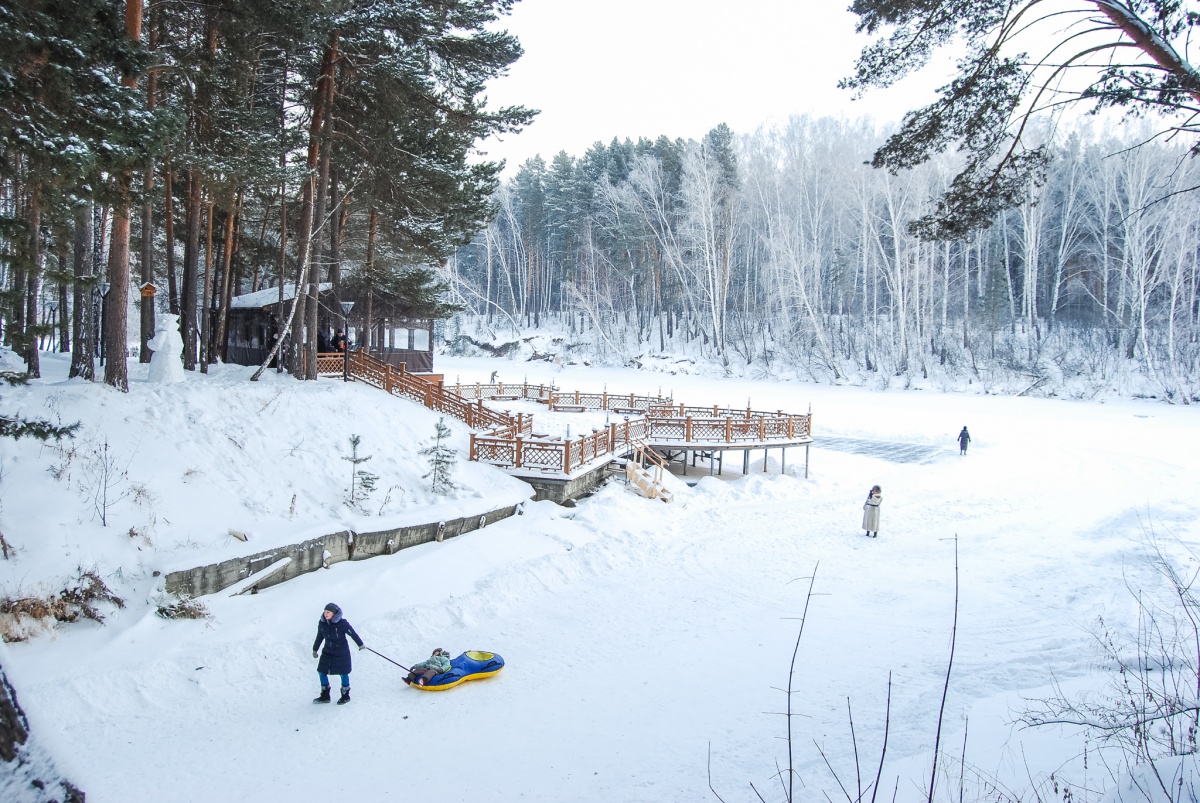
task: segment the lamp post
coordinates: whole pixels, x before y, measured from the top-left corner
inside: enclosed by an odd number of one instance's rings
[[[344,301],[340,302],[343,313],[343,331],[344,337],[342,345],[344,355],[343,366],[343,380],[348,382],[349,376],[349,337],[348,316],[354,305],[353,301]]]
[[[57,320],[57,314],[58,303],[55,299],[47,302],[47,307],[51,317],[50,325],[51,335],[56,350],[58,345]]]
[[[106,282],[102,282],[99,286],[99,291],[101,298],[101,319],[100,346],[99,352],[100,356],[100,365],[104,367],[106,355],[106,321],[107,315],[105,299],[111,287],[110,283]]]

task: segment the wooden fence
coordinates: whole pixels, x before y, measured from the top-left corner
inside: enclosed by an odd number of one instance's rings
[[[650,424],[650,431],[647,440],[652,443],[672,442],[714,444],[743,444],[749,442],[790,441],[810,438],[812,416],[787,414],[780,411],[774,413],[745,410],[715,410],[711,408],[682,408],[686,415],[674,415],[674,408],[660,408],[651,411],[647,417]],[[701,416],[692,413],[701,412]]]
[[[503,436],[495,432],[472,434],[470,459],[498,466],[566,474],[598,458],[609,456],[624,450],[628,443],[645,439],[648,429],[648,419],[641,418],[613,424],[573,440],[519,436]]]
[[[485,407],[482,400],[474,402],[447,390],[440,385],[408,372],[401,366],[393,366],[360,351],[350,352],[348,371],[351,378],[381,389],[390,394],[409,399],[431,409],[458,419],[473,429],[491,430],[511,437],[532,433],[533,415],[520,414],[514,417]],[[324,375],[341,375],[343,368],[343,355],[318,355],[318,372]]]
[[[607,392],[591,393],[576,391],[563,391],[552,389],[547,399],[549,409],[554,410],[566,408],[584,411],[598,410],[644,414],[656,407],[671,406],[671,399],[658,396],[639,396],[635,394],[611,394]]]
[[[553,390],[553,386],[539,385],[531,385],[527,383],[516,384],[499,382],[490,384],[478,383],[464,385],[457,383],[452,386],[447,386],[448,390],[465,399],[474,400],[486,399],[505,400],[529,400],[545,402]]]

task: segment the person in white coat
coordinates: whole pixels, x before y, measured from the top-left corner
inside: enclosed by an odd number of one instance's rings
[[[865,502],[863,508],[864,512],[862,525],[868,537],[877,537],[879,524],[881,497],[881,489],[879,485],[875,485],[871,489]]]

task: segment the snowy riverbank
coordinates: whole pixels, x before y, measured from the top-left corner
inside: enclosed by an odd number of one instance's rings
[[[761,409],[813,410],[816,425],[809,480],[790,457],[786,476],[759,455],[749,476],[700,477],[677,506],[642,499],[614,483],[573,510],[543,503],[481,532],[302,577],[254,596],[205,598],[212,620],[165,622],[147,601],[153,569],[240,547],[225,531],[243,525],[260,546],[279,533],[359,515],[342,504],[345,440],[357,432],[381,477],[375,503],[389,483],[408,489],[393,515],[416,515],[439,500],[416,490],[423,470],[408,465],[437,416],[367,388],[335,382],[250,384],[232,368],[170,388],[133,387],[128,397],[54,377],[3,394],[5,408],[82,420],[85,432],[104,433],[154,495],[148,503],[123,502],[134,524],[105,528],[89,518],[85,499],[46,471],[62,458],[49,446],[3,443],[3,531],[20,551],[0,567],[7,591],[88,563],[131,597],[103,626],[85,622],[5,649],[1,657],[39,734],[65,773],[96,801],[324,800],[335,794],[365,800],[497,798],[548,801],[710,800],[707,772],[726,801],[754,799],[748,783],[779,800],[776,764],[786,762],[783,688],[811,575],[817,576],[794,678],[794,756],[807,799],[838,788],[813,742],[845,779],[855,776],[846,707],[850,697],[866,776],[880,750],[889,673],[893,689],[884,794],[924,799],[954,616],[955,535],[961,584],[957,641],[941,747],[958,756],[967,728],[967,762],[1017,789],[1051,772],[1096,789],[1104,783],[1094,761],[1084,779],[1077,734],[1014,729],[1010,721],[1023,696],[1045,695],[1052,681],[1089,689],[1104,682],[1089,627],[1100,614],[1113,626],[1131,624],[1135,611],[1127,585],[1150,592],[1158,581],[1142,558],[1144,536],[1152,530],[1176,553],[1200,540],[1195,478],[1200,472],[1200,423],[1194,409],[1143,401],[1085,402],[849,388],[481,359],[438,358],[446,378],[553,381],[566,388],[671,392],[686,403],[751,403]],[[495,650],[508,661],[500,676],[437,696],[405,688],[399,669],[368,653],[356,653],[351,706],[312,706],[317,682],[310,650],[320,609],[338,602],[368,645],[406,664],[436,648]],[[506,496],[520,487],[499,473],[460,462],[461,495]],[[874,482],[884,487],[880,537],[866,540],[859,526],[862,498]],[[968,455],[960,458],[954,436],[965,423],[975,437]],[[148,539],[127,531],[154,522]]]

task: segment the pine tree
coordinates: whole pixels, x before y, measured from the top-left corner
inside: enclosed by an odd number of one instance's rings
[[[44,441],[52,438],[57,441],[65,437],[73,437],[75,432],[80,426],[78,422],[65,426],[42,419],[31,419],[0,413],[0,437],[19,439],[23,437],[31,437]],[[10,385],[23,385],[28,383],[28,375],[9,372],[0,372],[0,379]]]
[[[445,423],[445,418],[439,418],[436,426],[434,440],[425,448],[418,453],[427,459],[430,469],[422,478],[431,480],[431,490],[436,494],[443,494],[455,488],[455,484],[450,479],[456,464],[457,450],[451,448],[444,443],[451,437],[451,430]]]
[[[860,55],[854,75],[840,83],[860,94],[870,87],[888,87],[927,64],[946,45],[962,46],[956,71],[934,103],[906,114],[901,129],[876,151],[871,165],[896,172],[927,162],[936,154],[959,149],[966,163],[939,199],[936,210],[913,223],[914,232],[927,239],[956,239],[993,223],[999,210],[1019,204],[1030,182],[1042,183],[1051,157],[1045,145],[1029,135],[1031,117],[1082,100],[1101,108],[1125,108],[1131,117],[1163,114],[1163,133],[1185,132],[1194,138],[1200,131],[1195,112],[1200,101],[1200,74],[1187,60],[1191,34],[1199,18],[1196,0],[1091,0],[1079,3],[1039,0],[934,0],[855,0],[850,10],[859,16],[858,31],[879,36]],[[1043,52],[1021,53],[1031,42]]]
[[[355,505],[360,501],[364,501],[374,489],[378,476],[358,467],[369,460],[373,456],[359,456],[358,449],[361,443],[361,437],[356,434],[350,437],[351,455],[341,458],[352,464],[351,479],[348,500],[351,505]]]
[[[0,236],[7,244],[12,313],[4,332],[8,342],[23,352],[31,377],[39,376],[36,337],[48,333],[35,322],[45,254],[45,233],[69,218],[80,201],[121,194],[113,178],[146,157],[155,139],[155,117],[144,112],[137,94],[116,79],[141,72],[145,65],[145,50],[125,37],[125,25],[114,4],[100,0],[53,0],[38,2],[23,1],[3,4],[0,21],[0,163],[0,178],[9,180],[12,203],[0,211]]]

